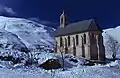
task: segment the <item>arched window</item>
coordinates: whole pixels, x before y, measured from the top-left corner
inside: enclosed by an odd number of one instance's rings
[[[76,36],[76,45],[80,44],[79,43],[79,38],[77,34]]]
[[[64,19],[63,18],[62,16],[60,19],[61,24],[63,24]]]
[[[61,36],[60,38],[60,47],[64,46],[63,45],[63,41]]]
[[[84,36],[81,36],[82,44],[83,45],[84,44],[83,37]]]
[[[70,46],[70,36],[68,36],[68,46]]]
[[[65,37],[65,46],[67,46],[67,39]]]
[[[76,55],[76,49],[75,42],[75,38],[73,36],[73,55],[77,56]]]
[[[84,44],[86,44],[86,34],[84,34]]]
[[[66,55],[68,52],[67,41],[66,37],[65,39],[65,51]]]
[[[73,36],[73,44],[75,47],[75,38]]]
[[[85,49],[84,44],[84,40],[83,36],[81,36],[82,42],[82,57],[85,57]]]

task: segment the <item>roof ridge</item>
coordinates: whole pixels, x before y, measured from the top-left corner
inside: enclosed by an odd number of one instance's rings
[[[89,19],[76,22],[71,23],[66,25],[66,27],[57,29],[56,32],[56,36],[69,34],[72,33],[70,34],[76,33],[80,32],[79,33],[86,31],[89,27],[91,23],[95,21],[95,19],[91,18],[93,19]]]
[[[91,19],[91,22],[96,19],[92,18],[90,19],[89,19],[78,21],[75,22],[75,21],[68,24],[67,25],[79,23],[79,22],[90,21]]]

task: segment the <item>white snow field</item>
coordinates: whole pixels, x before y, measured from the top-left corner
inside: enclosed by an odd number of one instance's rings
[[[120,67],[117,63],[117,65],[113,66],[115,65],[111,66],[102,66],[100,65],[99,67],[99,65],[88,67],[81,66],[77,67],[75,67],[71,69],[65,71],[57,70],[53,70],[51,73],[51,70],[47,71],[40,68],[27,68],[29,69],[24,68],[10,69],[4,68],[0,68],[0,78],[119,78],[120,76]]]
[[[22,64],[18,64],[12,65],[11,62],[3,61],[0,62],[0,78],[119,78],[120,76],[120,60],[116,60],[115,62],[112,62],[108,64],[104,65],[101,65],[97,64],[99,65],[89,66],[82,66],[82,64],[86,61],[82,58],[77,58],[70,55],[66,55],[65,62],[65,67],[68,68],[64,71],[61,70],[63,69],[51,70],[53,71],[49,70],[43,70],[45,69],[35,67],[35,65],[28,67],[23,67],[25,66],[21,63]],[[38,56],[40,59],[40,63],[44,63],[45,61],[46,60],[51,58],[60,59],[60,55],[58,54],[54,55],[56,54],[45,53],[41,53],[40,56]],[[78,63],[70,62],[69,59],[72,58],[70,57],[75,58],[79,61]],[[70,66],[72,67],[69,67]]]
[[[35,66],[37,65],[25,66],[24,65],[24,61],[23,63],[19,63],[14,65],[11,61],[1,61],[0,59],[0,78],[120,78],[120,60],[116,60],[115,62],[112,62],[105,65],[96,64],[93,66],[86,66],[82,65],[87,61],[83,58],[79,57],[75,57],[71,55],[64,55],[65,58],[64,63],[65,61],[64,65],[66,70],[64,71],[61,70],[63,69],[49,70],[45,70]],[[54,43],[54,38],[52,33],[55,31],[53,28],[48,27],[41,24],[36,23],[32,21],[20,18],[11,18],[0,16],[0,47],[1,45],[2,43],[4,49],[2,49],[0,48],[0,57],[1,55],[4,56],[11,55],[16,58],[18,57],[22,57],[23,58],[28,59],[28,56],[24,53],[23,53],[18,50],[14,50],[13,46],[17,48],[21,47],[34,48],[36,49],[39,46],[35,46],[39,44],[40,44],[40,46],[48,47],[47,46],[53,47]],[[39,59],[38,62],[39,64],[43,64],[47,60],[52,58],[53,59],[59,59],[59,60],[62,65],[61,55],[59,54],[50,53],[46,52],[44,52],[34,55],[35,58]],[[120,43],[119,32],[120,34],[120,27],[116,27],[118,28],[112,28],[104,30],[103,35],[105,47],[107,47],[105,42],[106,40],[106,36],[105,32],[106,32],[115,37],[117,38]],[[107,57],[111,57],[111,53],[106,51],[106,55]],[[78,62],[76,62],[70,61],[71,57],[73,59],[77,59]],[[117,57],[119,57],[120,55],[119,51]],[[6,46],[7,44],[7,48]]]

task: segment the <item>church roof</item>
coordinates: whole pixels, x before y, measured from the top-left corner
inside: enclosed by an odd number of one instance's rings
[[[98,25],[95,21],[94,19],[90,19],[88,20],[84,20],[79,22],[73,23],[67,25],[63,28],[64,27],[60,28],[60,27],[55,31],[55,35],[56,37],[59,36],[67,35],[71,34],[80,33],[88,31],[102,31]],[[98,28],[95,28],[96,27]]]

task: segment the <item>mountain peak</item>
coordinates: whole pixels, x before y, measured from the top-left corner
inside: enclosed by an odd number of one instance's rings
[[[54,41],[54,37],[53,39],[52,34],[54,31],[54,29],[50,27],[44,26],[46,25],[39,24],[35,22],[25,19],[21,18],[15,18],[0,16],[0,28],[1,30],[5,30],[5,32],[10,33],[12,33],[11,37],[12,35],[16,35],[18,39],[21,42],[28,48],[33,48],[35,49],[41,46],[48,46],[52,47],[54,44],[53,45]],[[0,36],[2,36],[1,33]],[[13,38],[12,36],[11,38]]]

